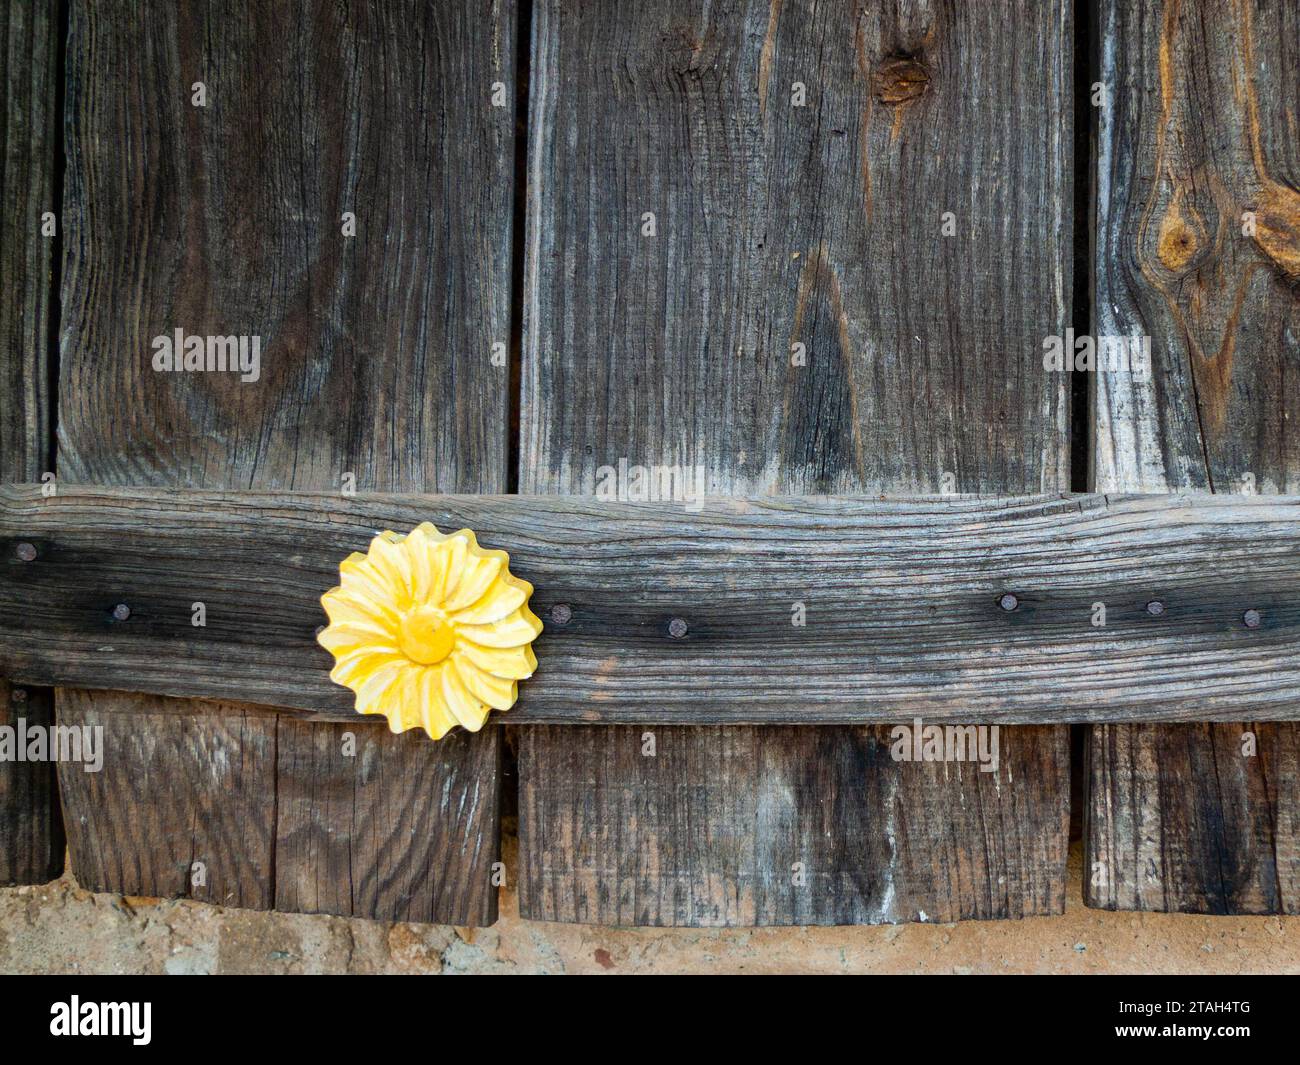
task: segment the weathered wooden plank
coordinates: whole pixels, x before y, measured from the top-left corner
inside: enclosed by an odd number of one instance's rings
[[[1293,4],[1256,0],[1221,5],[1204,0],[1168,0],[1162,5],[1106,0],[1101,5],[1102,78],[1112,97],[1100,111],[1095,331],[1106,336],[1150,336],[1151,374],[1102,373],[1097,376],[1094,461],[1097,489],[1152,492],[1196,488],[1221,492],[1295,492],[1300,484],[1300,387],[1300,305],[1294,295],[1300,271],[1300,146],[1296,126],[1300,64],[1300,13]],[[1227,913],[1300,913],[1300,784],[1296,773],[1297,725],[1114,725],[1090,730],[1087,853],[1091,869],[1086,894],[1088,904],[1106,908]],[[1295,702],[1287,702],[1264,717],[1292,718]]]
[[[1037,357],[1045,327],[1069,321],[1069,2],[1002,5],[698,3],[584,5],[548,0],[534,6],[520,484],[525,492],[591,494],[625,463],[686,468],[712,494],[917,491],[1052,492],[1067,486],[1063,377],[1043,374]],[[615,870],[636,870],[649,885],[654,853],[628,859],[618,850],[631,812],[592,806],[603,820],[577,819],[578,806],[549,792],[572,778],[565,736],[521,729],[521,846],[523,870],[569,870],[587,882],[521,881],[521,914],[586,920],[583,892],[619,897]],[[680,736],[699,750],[673,760],[684,820],[655,843],[679,858],[673,870],[692,885],[690,910],[642,895],[631,916],[666,923],[748,919],[734,907],[725,850],[693,846],[684,824],[708,838],[759,834],[727,797],[753,792],[761,754],[755,732],[718,773],[710,733]],[[835,883],[907,872],[881,844],[886,790],[871,789],[856,812],[813,842],[819,875]],[[966,790],[910,793],[917,824],[946,825],[963,841],[1065,829],[1050,817],[996,824]],[[592,744],[605,787],[628,788],[639,731],[611,730]],[[971,913],[985,884],[898,887],[919,912]],[[763,782],[797,818],[801,751],[813,738],[772,737],[792,752],[764,763],[785,776]],[[1067,763],[1063,757],[1048,772],[1020,781],[1026,802],[1061,811]],[[1006,912],[1049,912],[1063,905],[1063,864],[1049,868],[1055,889],[1007,904]],[[863,735],[850,729],[815,738],[824,759],[852,765]],[[882,919],[869,891],[821,911],[845,922]],[[655,674],[662,722],[670,719],[673,681],[690,683],[695,662],[684,652],[673,675]],[[752,659],[716,693],[743,706],[763,663]],[[816,695],[797,685],[800,662],[791,654],[762,678],[795,686],[790,707]],[[784,896],[762,919],[794,923],[814,911]],[[768,607],[821,609],[806,589]],[[758,877],[789,877],[773,852],[756,870]],[[1021,854],[1062,853],[1045,839]]]
[[[1203,724],[1169,725],[1122,724],[1091,727],[1089,757],[1090,800],[1087,842],[1090,861],[1088,903],[1102,908],[1226,914],[1300,913],[1300,823],[1300,729],[1289,723]]]
[[[16,761],[12,755],[0,767],[0,885],[44,883],[60,875],[63,866],[64,840],[53,764],[47,761]],[[18,739],[23,729],[46,728],[54,722],[53,693],[47,688],[29,688],[0,681],[0,728],[14,729],[14,756],[18,753]]]
[[[253,6],[210,0],[185,6],[74,2],[68,48],[67,229],[73,235],[65,273],[61,373],[60,472],[69,481],[242,488],[502,491],[506,483],[507,370],[492,363],[492,345],[508,341],[513,137],[512,94],[493,107],[493,86],[513,84],[514,14],[509,0],[471,10],[455,2],[340,5],[305,1]],[[490,924],[496,913],[493,893],[472,889],[489,877],[496,835],[494,802],[481,801],[476,825],[428,818],[417,835],[347,850],[319,846],[357,786],[340,725],[328,740],[285,727],[275,753],[294,794],[313,793],[320,802],[253,840],[249,866],[274,878],[288,904],[381,918],[413,913],[407,886],[421,876],[427,918]],[[170,846],[131,814],[129,771],[110,760],[99,786],[120,792],[121,802],[74,809],[111,871],[138,860],[153,894],[171,893]],[[483,791],[495,793],[499,737],[492,731],[428,766],[428,743],[409,735],[383,745],[384,797],[399,798],[446,775],[459,753],[459,774],[484,768]],[[177,720],[153,721],[160,776],[187,794],[177,804],[200,809],[218,797],[204,747],[187,742]],[[166,368],[163,343],[180,329],[185,338],[247,338],[243,371]],[[112,711],[117,697],[97,695],[110,753],[130,743],[130,717]],[[346,875],[367,890],[310,894],[302,886]],[[87,703],[66,699],[63,716],[82,721]],[[445,881],[466,885],[464,896],[432,886]],[[212,594],[196,581],[190,602]],[[110,828],[106,808],[126,818]],[[215,360],[220,340],[202,341]]]
[[[384,914],[393,920],[475,925],[494,913],[496,889],[488,872],[499,855],[500,742],[460,732],[446,737],[435,746],[377,728],[330,728],[281,717],[279,735],[276,907],[308,912]],[[353,755],[340,757],[339,738],[356,748]]]
[[[264,708],[161,698],[149,695],[113,695],[71,689],[58,691],[60,724],[99,730],[103,768],[90,772],[85,762],[60,764],[60,783],[65,807],[70,858],[80,884],[91,890],[150,896],[184,896],[228,906],[267,908],[273,904],[272,862],[276,815],[277,714]],[[183,767],[201,779],[176,780],[177,767]]]
[[[46,213],[57,213],[55,174],[57,153],[58,3],[39,1],[10,6],[0,27],[0,83],[3,87],[3,124],[0,138],[0,306],[0,482],[34,481],[51,470],[52,391],[49,378],[51,270],[57,233]],[[0,761],[0,884],[40,883],[59,875],[63,860],[63,842],[51,763]],[[14,689],[0,677],[0,726],[28,725],[46,727],[52,722],[52,692]]]
[[[522,490],[592,493],[619,462],[701,468],[710,493],[980,492],[1023,493],[1068,488],[1063,377],[1042,372],[1044,327],[1068,320],[1069,4],[1028,2],[954,9],[914,0],[887,6],[829,3],[812,12],[781,3],[716,6],[688,0],[657,4],[608,4],[598,12],[563,0],[535,4],[521,457]],[[1004,29],[1016,25],[1035,48],[1017,47]],[[791,106],[795,81],[806,88],[807,106]]]
[[[12,6],[0,28],[0,67],[4,88],[3,157],[0,162],[0,259],[6,283],[0,288],[0,392],[6,399],[0,407],[0,480],[31,482],[50,469],[51,403],[48,362],[52,257],[56,234],[44,231],[47,211],[56,213],[54,176],[57,148],[58,12],[56,3],[37,2]]]
[[[26,682],[121,687],[197,696],[229,696],[301,709],[349,714],[352,694],[328,681],[329,657],[315,642],[322,592],[338,583],[337,563],[384,528],[404,530],[429,519],[443,529],[474,527],[483,542],[510,552],[513,570],[535,585],[534,606],[551,619],[537,646],[541,664],[510,720],[687,723],[897,721],[914,715],[1009,722],[1147,719],[1205,715],[1241,720],[1260,710],[1294,715],[1300,690],[1300,498],[1195,496],[878,499],[798,497],[633,504],[550,496],[337,496],[68,487],[52,500],[29,486],[0,489],[0,539],[5,556],[0,594],[0,669]],[[204,627],[189,624],[198,588],[207,607]],[[1109,604],[1105,629],[1091,627],[1096,602]],[[805,603],[804,626],[791,625],[792,602]],[[559,604],[569,608],[566,624],[552,619]],[[1259,611],[1258,627],[1246,625],[1245,611]]]
[[[531,780],[544,767],[548,786],[524,788],[520,816],[540,836],[521,853],[520,881],[534,918],[611,925],[708,925],[825,924],[1015,918],[1053,911],[1062,905],[1059,868],[1065,857],[1068,792],[1058,792],[1048,801],[1025,782],[1052,780],[1069,757],[1067,728],[1027,727],[1001,730],[1008,742],[994,771],[969,764],[909,764],[892,760],[887,730],[727,726],[708,729],[666,726],[643,729],[546,726],[522,730],[533,738],[521,748],[520,776]],[[976,811],[964,819],[951,816],[965,804]]]
[[[505,485],[507,371],[491,363],[492,343],[507,341],[513,133],[510,110],[492,107],[492,83],[513,79],[513,5],[495,1],[473,12],[447,0],[356,5],[352,8],[306,0],[257,6],[226,0],[148,10],[128,0],[94,3],[73,3],[69,53],[67,231],[74,235],[65,273],[61,370],[60,474],[64,480],[225,488],[349,489],[405,491],[500,491]],[[157,372],[154,342],[180,328],[188,336],[261,337],[257,381],[229,371]],[[207,106],[192,105],[197,81],[206,87]]]

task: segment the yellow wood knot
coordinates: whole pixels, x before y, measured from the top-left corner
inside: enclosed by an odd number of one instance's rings
[[[1286,276],[1292,279],[1300,278],[1300,193],[1293,189],[1270,181],[1260,197],[1254,220],[1254,239],[1257,245]]]
[[[1183,273],[1198,254],[1205,231],[1201,220],[1195,209],[1188,206],[1184,214],[1183,195],[1180,188],[1175,193],[1161,221],[1157,238],[1157,255],[1164,268],[1175,273]]]
[[[386,531],[373,538],[367,554],[353,553],[340,564],[340,585],[324,593],[321,600],[330,622],[317,639],[336,659],[330,678],[355,692],[357,713],[385,715],[393,733],[420,727],[437,740],[457,725],[473,732],[482,728],[491,710],[507,711],[517,700],[518,682],[531,676],[537,664],[531,645],[543,626],[528,606],[532,585],[511,575],[506,552],[481,549],[472,530],[444,534],[425,522],[405,536]]]

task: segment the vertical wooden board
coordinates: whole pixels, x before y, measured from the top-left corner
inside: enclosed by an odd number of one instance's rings
[[[1066,838],[1062,830],[1066,795],[1036,790],[1055,781],[1068,758],[1068,730],[1050,727],[1005,730],[1013,740],[995,771],[986,773],[969,764],[924,763],[901,771],[892,759],[886,729],[753,727],[611,729],[603,727],[530,727],[521,754],[521,822],[529,825],[529,844],[521,852],[520,884],[534,918],[611,925],[808,925],[1029,916],[1061,909]],[[965,804],[974,808],[964,818],[952,815]],[[652,736],[656,754],[643,754]]]
[[[501,745],[461,731],[444,738],[433,750],[412,747],[405,738],[376,727],[330,728],[285,717],[279,724],[277,883],[277,908],[306,912],[382,914],[393,920],[475,925],[494,912],[496,890],[489,875],[478,875],[498,859]],[[355,737],[355,755],[341,759],[339,753],[348,731]]]
[[[701,489],[719,494],[1057,490],[1068,486],[1064,377],[1042,372],[1042,338],[1069,323],[1070,12],[1068,3],[991,5],[674,4],[591,6],[548,0],[534,6],[520,479],[522,491],[584,493],[612,490],[618,465],[698,468]],[[643,728],[592,729],[580,742],[563,730],[520,728],[520,908],[526,918],[659,924],[833,923],[1051,913],[1063,908],[1069,757],[1065,731],[1002,729],[1003,748],[1034,767],[991,803],[972,775],[933,788],[927,768],[882,758],[889,729],[660,730],[655,765],[641,755]],[[823,895],[791,890],[792,865],[804,856]]]
[[[64,837],[59,808],[54,765],[47,761],[14,761],[12,757],[0,765],[0,886],[43,883],[61,875],[64,856]],[[54,722],[53,693],[50,689],[14,686],[0,680],[0,727],[14,729],[15,756],[18,752],[19,737],[29,735],[24,729],[47,728]]]
[[[50,427],[52,396],[48,358],[52,259],[57,238],[43,231],[46,212],[57,213],[55,178],[57,153],[58,3],[39,1],[8,6],[0,31],[0,79],[4,97],[0,166],[0,295],[0,481],[35,481],[51,469]],[[40,883],[59,875],[63,860],[63,843],[51,763],[0,761],[0,884]],[[14,688],[0,678],[0,727],[47,726],[52,722],[52,693],[47,690]]]
[[[492,365],[492,344],[508,342],[513,141],[511,92],[503,109],[491,104],[494,83],[513,84],[514,4],[494,3],[472,10],[453,2],[340,5],[306,2],[250,6],[212,0],[196,4],[73,3],[68,64],[69,155],[65,198],[69,239],[62,326],[60,468],[70,480],[239,488],[500,492],[506,488],[508,369]],[[500,738],[495,730],[435,752],[423,734],[367,739],[362,748],[381,751],[383,786],[364,795],[384,803],[457,786],[477,773],[477,821],[425,817],[402,822],[414,830],[343,849],[318,844],[351,832],[349,805],[360,769],[344,761],[347,726],[322,726],[318,735],[285,718],[276,752],[294,803],[269,836],[249,838],[246,864],[271,874],[284,905],[373,917],[489,923],[495,919],[495,894],[483,889],[496,856],[495,800]],[[82,853],[112,851],[106,887],[133,861],[149,871],[166,870],[174,844],[149,833],[113,752],[129,749],[135,724],[113,695],[97,694],[91,704],[104,714],[109,758],[101,787],[121,791],[112,827],[94,810],[68,807],[86,820]],[[157,370],[154,337],[260,336],[258,373]],[[196,808],[217,800],[203,748],[184,744],[173,720],[150,721],[156,747],[169,760],[157,770]],[[69,722],[83,719],[86,703],[65,697],[60,713]],[[173,882],[152,872],[140,886],[171,894]],[[306,890],[334,878],[366,889]],[[359,735],[379,727],[358,721]]]
[[[1089,853],[1092,873],[1088,902],[1105,908],[1225,914],[1300,913],[1300,847],[1296,836],[1300,804],[1300,732],[1292,724],[1095,725],[1091,730]],[[1252,735],[1258,754],[1243,757],[1243,734]]]
[[[490,363],[492,342],[508,342],[512,135],[510,110],[490,104],[494,81],[512,82],[514,25],[510,7],[497,3],[475,12],[448,1],[342,5],[304,1],[261,5],[209,0],[195,4],[73,3],[67,105],[71,124],[65,200],[69,251],[65,274],[61,366],[60,472],[66,480],[222,488],[344,489],[343,474],[354,473],[357,490],[476,492],[505,490],[507,371]],[[178,327],[195,336],[261,336],[260,377],[248,383],[232,373],[157,372],[153,342]],[[198,82],[206,88],[206,107],[191,104]],[[355,237],[344,236],[345,213],[355,214]]]
[[[92,730],[101,738],[86,748],[103,751],[103,768],[92,771],[93,763],[60,762],[60,783],[67,816],[69,851],[77,879],[86,889],[149,896],[186,896],[223,905],[262,908],[272,905],[271,844],[275,828],[276,713],[266,709],[133,694],[114,694],[58,689],[60,725]],[[180,766],[191,776],[177,780]]]
[[[1300,273],[1300,13],[1293,4],[1268,0],[1168,0],[1159,6],[1130,0],[1104,0],[1100,14],[1101,76],[1112,98],[1100,111],[1094,329],[1100,336],[1150,337],[1151,373],[1102,372],[1096,376],[1094,474],[1096,490],[1156,492],[1175,489],[1295,493],[1300,487],[1300,313],[1294,290]],[[1297,908],[1300,790],[1294,767],[1300,732],[1294,724],[1093,727],[1088,738],[1087,902],[1102,908],[1226,913],[1295,913]]]

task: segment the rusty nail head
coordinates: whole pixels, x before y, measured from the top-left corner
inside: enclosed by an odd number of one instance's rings
[[[673,638],[682,638],[687,634],[688,628],[687,622],[681,618],[672,618],[668,627],[669,635]]]
[[[1262,619],[1260,611],[1251,607],[1245,611],[1243,615],[1243,621],[1247,628],[1257,628],[1260,626]]]
[[[113,608],[112,615],[117,621],[126,621],[131,615],[131,611],[128,605],[120,603]]]
[[[35,546],[28,542],[20,542],[16,548],[16,557],[22,561],[27,562],[34,561],[37,555]]]
[[[1154,617],[1159,617],[1165,614],[1165,606],[1161,600],[1153,600],[1147,603],[1146,608],[1148,614]]]
[[[1014,594],[1006,593],[999,598],[999,604],[1002,609],[1009,612],[1016,610],[1019,604],[1018,598]]]
[[[563,603],[554,605],[551,611],[551,618],[554,623],[558,625],[564,625],[569,623],[572,618],[572,610],[570,606]]]

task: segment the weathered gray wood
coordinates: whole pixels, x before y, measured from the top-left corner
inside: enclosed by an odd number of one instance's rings
[[[57,213],[55,178],[57,152],[58,4],[49,0],[9,5],[0,24],[0,83],[3,87],[3,125],[0,129],[0,376],[0,482],[35,481],[51,469],[52,391],[49,378],[51,271],[57,235],[44,232],[45,212]],[[39,883],[57,876],[62,869],[63,847],[53,768],[49,763],[0,762],[0,884]],[[14,725],[20,720],[41,727],[52,722],[52,692],[14,689],[0,677],[0,725]]]
[[[493,107],[493,85],[513,85],[515,18],[511,0],[471,8],[451,1],[346,5],[299,1],[261,5],[205,0],[189,5],[73,2],[68,51],[66,226],[71,237],[64,281],[61,375],[60,472],[66,480],[236,489],[273,488],[501,491],[506,487],[508,370],[492,362],[492,344],[508,340],[514,96]],[[320,800],[250,841],[249,868],[274,879],[287,904],[386,919],[419,912],[429,919],[491,923],[496,893],[484,889],[496,841],[495,800],[480,802],[474,823],[425,818],[417,835],[343,849],[323,846],[365,769],[345,760],[343,725],[328,738],[284,727],[275,753],[294,790]],[[76,809],[87,850],[113,851],[101,867],[153,870],[142,886],[170,894],[169,847],[134,810],[128,764],[110,762],[99,785],[121,799]],[[383,745],[384,797],[398,799],[481,768],[483,793],[496,794],[499,737],[493,730],[474,743],[456,744],[431,768],[426,738],[410,734]],[[258,379],[245,381],[230,371],[157,371],[154,338],[185,335],[260,337]],[[188,742],[179,719],[150,722],[163,777],[185,808],[203,808],[221,797],[203,746]],[[135,728],[116,697],[98,694],[92,704],[110,730]],[[217,706],[205,727],[235,735],[230,709]],[[338,878],[367,886],[361,891],[303,889]],[[65,699],[64,717],[85,719],[87,702]],[[186,591],[193,603],[214,591],[195,581]],[[109,739],[110,752],[132,741],[119,730]],[[409,901],[416,878],[427,905]],[[194,104],[199,81],[207,101]]]
[[[134,695],[115,695],[71,689],[58,691],[60,724],[100,730],[103,768],[89,773],[83,763],[61,763],[59,777],[67,818],[69,853],[79,883],[86,889],[149,896],[183,896],[226,906],[265,908],[272,906],[276,791],[277,714],[266,708]],[[179,767],[193,775],[188,779],[176,779]]]
[[[1295,122],[1300,106],[1300,10],[1281,0],[1221,4],[1206,0],[1169,0],[1158,6],[1131,0],[1103,0],[1100,19],[1102,76],[1112,98],[1100,115],[1095,330],[1106,335],[1151,337],[1152,371],[1148,379],[1109,372],[1096,376],[1094,465],[1098,490],[1154,492],[1190,488],[1229,492],[1295,492],[1300,485],[1300,306],[1294,289],[1300,270],[1300,147]],[[1230,913],[1293,913],[1300,909],[1300,785],[1296,774],[1297,725],[1159,727],[1119,725],[1090,730],[1086,901],[1104,908]],[[1283,684],[1278,705],[1262,716],[1294,719],[1300,696]],[[1255,754],[1243,739],[1247,729],[1255,736]]]
[[[171,694],[234,698],[347,715],[353,695],[327,679],[331,658],[314,641],[324,617],[318,597],[338,581],[337,563],[384,528],[405,531],[426,519],[445,529],[474,527],[483,543],[510,552],[513,571],[535,584],[534,607],[545,619],[561,603],[572,613],[566,625],[550,620],[537,645],[541,668],[525,685],[512,721],[621,721],[670,723],[896,721],[913,715],[1009,722],[1194,718],[1247,719],[1263,710],[1294,715],[1300,690],[1300,498],[1192,496],[879,499],[822,497],[702,500],[697,511],[672,503],[622,504],[559,496],[356,496],[68,487],[52,500],[30,486],[1,488],[0,669],[24,682],[126,687]],[[206,603],[206,625],[194,628],[190,608],[198,597]],[[1096,602],[1109,605],[1105,629],[1092,626]],[[793,625],[792,603],[804,603],[804,626]],[[669,632],[675,617],[688,625],[680,639]],[[1244,624],[1247,609],[1260,611],[1259,627]],[[32,562],[19,558],[19,543],[35,548]],[[1018,597],[1012,612],[999,603],[1005,592]]]
[[[51,399],[49,384],[49,345],[52,254],[57,238],[42,233],[45,212],[56,212],[54,179],[57,154],[58,4],[38,0],[10,6],[0,27],[0,82],[4,87],[3,157],[0,161],[0,262],[5,280],[0,289],[0,405],[0,481],[33,481],[50,469]]]
[[[6,760],[0,767],[0,885],[44,883],[59,876],[63,868],[64,842],[54,768],[50,762]],[[20,728],[46,728],[53,722],[53,693],[47,688],[31,688],[0,681],[0,727],[13,728],[16,743]]]
[[[1100,908],[1227,914],[1300,914],[1300,730],[1292,723],[1245,724],[1109,725],[1090,728],[1087,902]]]
[[[520,887],[528,892],[532,918],[610,925],[709,925],[827,924],[1015,918],[1060,910],[1064,902],[1060,867],[1065,859],[1068,788],[1043,796],[1025,782],[1052,780],[1069,758],[1067,729],[1052,727],[1003,729],[998,770],[984,773],[974,764],[905,763],[892,760],[887,730],[727,726],[718,728],[659,726],[643,729],[550,726],[520,730],[532,739],[521,750],[520,777],[534,780],[544,767],[547,786],[523,789],[520,816],[538,836],[521,852]],[[976,811],[964,818],[953,814],[965,806]],[[985,833],[970,831],[972,822],[983,823]],[[699,875],[704,853],[710,876]],[[656,753],[644,754],[651,736]]]
[[[1060,0],[947,6],[916,0],[888,5],[824,3],[815,14],[778,2],[720,6],[694,0],[590,7],[564,0],[536,3],[530,129],[521,458],[522,490],[592,493],[601,467],[628,463],[700,466],[712,494],[981,491],[1025,494],[1069,488],[1063,376],[1042,369],[1042,336],[1068,324],[1070,210],[1070,7]],[[914,67],[927,80],[895,104]],[[806,86],[806,107],[791,106],[794,82]],[[655,236],[642,236],[646,212],[655,214]],[[806,345],[806,365],[791,364],[797,343]],[[944,212],[953,213],[954,235],[944,236]]]
[[[1043,334],[1069,321],[1069,2],[944,5],[917,0],[894,4],[673,3],[588,5],[547,0],[535,4],[519,481],[524,491],[591,494],[606,468],[620,464],[696,467],[708,491],[721,494],[952,490],[1018,493],[1066,488],[1064,378],[1043,374],[1036,356]],[[630,859],[619,849],[633,814],[601,805],[588,820],[565,795],[566,736],[521,729],[521,859],[526,869],[589,870],[595,883],[521,881],[520,913],[576,921],[590,916],[582,891],[618,895],[616,869],[652,870],[654,847]],[[634,915],[678,924],[733,911],[727,858],[708,841],[758,832],[728,796],[753,792],[761,753],[755,733],[719,773],[709,733],[699,733],[696,752],[672,761],[684,821],[657,841],[691,889],[691,911],[642,895]],[[796,713],[817,694],[797,685],[798,654],[773,663],[757,651],[730,678],[696,677],[689,649],[680,652],[672,670],[641,676],[656,687],[644,714],[671,720],[673,691],[724,681],[713,697],[747,718],[750,690],[781,682],[797,687],[782,713]],[[850,816],[808,844],[834,882],[906,873],[879,842],[886,820],[879,788]],[[966,790],[911,794],[914,821],[971,841],[1056,829],[1050,817],[992,822]],[[613,729],[591,744],[606,786],[630,788],[637,778],[624,760],[640,732]],[[899,886],[900,894],[928,912],[972,912],[984,885],[966,881],[941,898],[951,885]],[[771,738],[791,751],[765,763],[783,776],[763,782],[794,817],[800,758],[814,738]],[[1065,758],[1020,785],[1027,801],[1055,809],[1067,780]],[[814,737],[823,758],[851,764],[864,739],[848,730]],[[835,920],[880,920],[869,892],[846,895]],[[1063,904],[1063,865],[1050,868],[1058,889],[1034,896],[1039,913]],[[812,911],[787,899],[763,920],[794,923]],[[788,877],[789,869],[759,861],[758,876]]]
[[[482,924],[495,910],[495,891],[489,866],[499,858],[500,738],[457,732],[432,745],[423,737],[393,735],[384,728],[329,728],[281,717],[277,776],[276,907],[305,912],[385,915],[386,919],[468,925]],[[350,738],[356,753],[341,758],[340,739]]]
[[[71,121],[65,205],[70,248],[64,280],[61,374],[60,476],[64,481],[344,491],[349,472],[359,490],[501,491],[505,485],[508,372],[491,362],[491,344],[508,340],[513,136],[512,107],[492,107],[493,82],[513,83],[513,3],[495,0],[472,11],[450,0],[340,5],[301,0],[250,7],[239,0],[212,0],[148,10],[132,0],[74,1],[71,21],[67,109]],[[261,336],[260,377],[245,384],[232,372],[156,372],[152,341],[179,328],[188,335]],[[207,107],[192,106],[193,82],[206,86]],[[355,236],[344,235],[345,213],[355,214]]]

